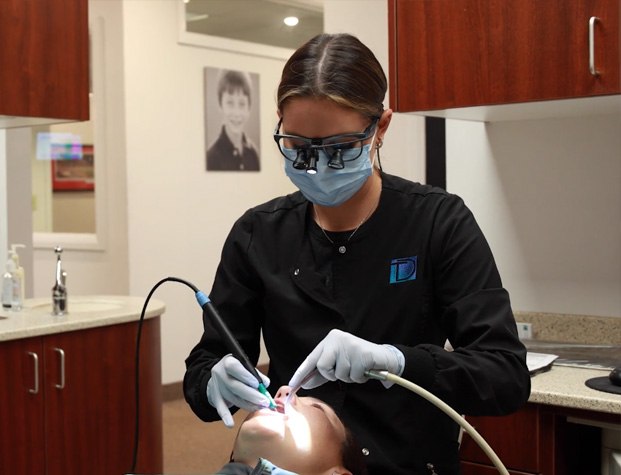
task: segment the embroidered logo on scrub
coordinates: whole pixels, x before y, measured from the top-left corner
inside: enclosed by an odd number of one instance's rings
[[[390,267],[390,284],[394,284],[414,280],[416,280],[417,268],[417,256],[413,256],[409,257],[392,259]]]

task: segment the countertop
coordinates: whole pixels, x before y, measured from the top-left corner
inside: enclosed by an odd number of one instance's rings
[[[553,364],[549,371],[538,373],[531,377],[531,391],[530,402],[620,415],[619,423],[621,424],[621,395],[594,390],[586,386],[585,381],[594,377],[607,377],[611,367],[621,366],[621,317],[548,313],[521,311],[515,311],[516,321],[532,323],[533,339],[524,341],[529,351],[559,355],[557,363]]]
[[[145,300],[141,297],[110,295],[82,296],[70,296],[68,300],[68,313],[61,316],[54,316],[51,311],[51,299],[27,299],[22,310],[16,312],[4,309],[0,310],[0,341],[6,341],[104,326],[129,322],[139,320]],[[155,299],[151,299],[144,318],[152,318],[163,314],[165,310],[164,303]]]
[[[534,375],[531,379],[531,394],[529,402],[615,414],[619,414],[621,423],[621,395],[594,390],[586,386],[585,381],[594,377],[608,376],[609,370],[604,370],[558,366],[553,365],[549,371]]]

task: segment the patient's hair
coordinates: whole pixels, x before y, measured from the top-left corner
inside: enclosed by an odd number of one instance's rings
[[[361,447],[349,429],[345,428],[346,435],[341,447],[341,450],[343,466],[350,471],[354,475],[367,475],[367,468],[366,459]]]

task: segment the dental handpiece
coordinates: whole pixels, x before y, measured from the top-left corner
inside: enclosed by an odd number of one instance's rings
[[[220,335],[228,349],[234,357],[238,359],[241,363],[257,380],[259,384],[258,389],[270,402],[269,408],[276,411],[276,405],[273,399],[267,390],[260,375],[242,348],[220,316],[217,310],[208,297],[202,292],[198,290],[196,297],[203,310]]]
[[[318,370],[315,368],[302,379],[296,386],[292,387],[284,402],[285,407],[288,406],[290,400],[302,387],[305,384],[318,374]]]

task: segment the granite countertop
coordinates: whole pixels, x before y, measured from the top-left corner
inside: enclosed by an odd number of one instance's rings
[[[104,326],[129,322],[139,320],[145,300],[141,297],[111,295],[83,296],[70,296],[68,298],[68,313],[61,316],[54,316],[51,311],[51,299],[27,299],[22,310],[16,312],[4,309],[0,310],[0,341],[6,341]],[[164,303],[155,299],[151,299],[144,318],[152,318],[163,314],[165,310]]]
[[[585,381],[594,377],[608,376],[609,371],[605,370],[569,367],[553,365],[549,371],[534,375],[531,379],[531,395],[528,402],[609,413],[620,415],[620,425],[621,423],[621,394],[615,394],[591,389],[585,385]]]
[[[619,414],[621,423],[621,395],[599,391],[586,386],[585,381],[595,377],[607,377],[612,367],[621,366],[621,318],[599,316],[515,311],[516,321],[532,323],[533,339],[524,341],[529,351],[559,355],[549,371],[535,374],[531,379],[531,391],[530,402],[606,413]]]

